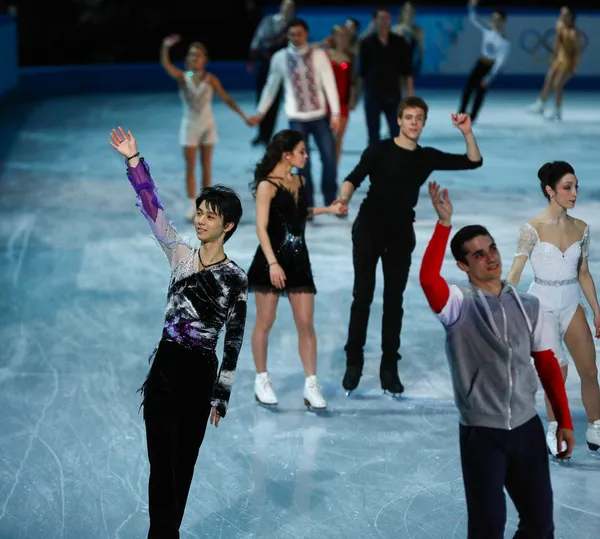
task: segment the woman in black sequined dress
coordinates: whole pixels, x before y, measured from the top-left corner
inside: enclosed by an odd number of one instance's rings
[[[307,217],[327,213],[343,216],[348,210],[339,203],[320,208],[309,208],[303,177],[291,172],[292,168],[302,169],[307,159],[305,144],[301,133],[293,130],[285,130],[276,134],[267,147],[265,155],[256,168],[252,189],[256,199],[256,219],[257,233],[260,244],[248,272],[249,291],[255,291],[257,312],[252,341],[252,347],[257,373],[255,384],[256,401],[273,406],[278,403],[266,368],[268,336],[275,319],[278,302],[281,295],[288,296],[293,312],[299,339],[299,351],[306,377],[304,392],[304,403],[314,409],[326,409],[326,402],[321,393],[316,374],[317,347],[313,321],[315,287],[305,237]]]

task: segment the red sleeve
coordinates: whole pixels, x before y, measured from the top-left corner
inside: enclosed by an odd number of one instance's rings
[[[551,404],[552,409],[558,423],[558,427],[573,430],[573,426],[564,382],[561,370],[557,359],[551,350],[536,352],[532,352],[532,356],[534,360],[535,367],[545,392]]]
[[[444,278],[440,274],[443,263],[446,248],[451,228],[443,225],[437,221],[433,235],[425,251],[422,261],[420,273],[420,282],[430,306],[436,314],[440,313],[448,301],[450,294],[450,289]]]

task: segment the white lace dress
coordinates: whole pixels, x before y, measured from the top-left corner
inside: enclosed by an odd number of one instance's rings
[[[564,335],[579,304],[583,305],[581,298],[581,289],[578,278],[580,265],[584,257],[588,257],[590,236],[589,226],[585,229],[582,239],[573,243],[563,252],[554,244],[540,240],[537,230],[531,225],[527,223],[521,228],[517,250],[515,256],[526,255],[530,260],[534,274],[534,280],[527,291],[538,298],[545,314],[544,327],[553,333],[554,343],[553,350],[562,365],[568,363],[562,344]]]

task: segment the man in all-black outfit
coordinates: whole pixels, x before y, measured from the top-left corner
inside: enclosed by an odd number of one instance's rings
[[[398,375],[397,362],[401,357],[399,353],[403,311],[403,296],[410,269],[412,253],[416,243],[413,224],[420,188],[434,170],[463,170],[479,168],[482,164],[482,159],[472,131],[470,117],[465,114],[452,114],[452,121],[464,136],[467,148],[466,154],[449,154],[431,147],[420,147],[418,141],[427,118],[428,105],[420,97],[407,97],[399,104],[397,117],[400,133],[396,138],[373,143],[364,151],[357,166],[346,178],[341,187],[340,200],[347,205],[355,189],[369,176],[371,185],[366,197],[362,204],[352,229],[354,277],[353,299],[346,347],[347,367],[342,386],[349,392],[357,387],[362,373],[369,313],[375,287],[376,267],[381,257],[384,281],[382,332],[382,357],[380,367],[380,378],[382,390],[399,395],[404,389]]]
[[[402,76],[408,77],[409,95],[413,87],[412,74],[412,52],[408,43],[401,37],[390,32],[391,22],[391,15],[388,9],[381,8],[376,11],[375,21],[376,31],[361,42],[360,51],[359,70],[365,92],[364,101],[366,120],[368,130],[369,144],[379,140],[380,124],[380,115],[384,114],[389,127],[390,137],[398,136],[397,109],[401,99],[401,80]]]

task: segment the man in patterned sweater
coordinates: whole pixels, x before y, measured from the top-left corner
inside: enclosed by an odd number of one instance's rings
[[[434,182],[429,184],[429,192],[439,219],[422,261],[420,281],[430,306],[446,330],[446,348],[456,403],[460,416],[459,442],[468,516],[468,539],[503,539],[506,522],[505,487],[519,514],[520,520],[515,538],[550,539],[554,537],[553,498],[544,431],[536,409],[537,374],[551,403],[558,422],[557,442],[558,458],[568,459],[574,447],[573,427],[560,367],[543,328],[543,317],[537,298],[528,294],[521,294],[509,283],[501,280],[502,264],[495,242],[486,229],[480,225],[467,226],[458,231],[451,241],[451,250],[459,268],[468,275],[469,284],[449,286],[440,274],[451,227],[452,206],[447,193]]]
[[[325,204],[330,206],[336,198],[337,190],[336,175],[337,177],[336,154],[334,134],[339,128],[340,105],[338,92],[333,71],[327,54],[322,50],[308,45],[308,24],[300,19],[294,19],[289,24],[287,34],[289,43],[287,48],[279,51],[272,57],[268,78],[257,108],[257,115],[250,119],[255,123],[261,122],[276,96],[283,82],[285,98],[285,112],[290,124],[290,128],[302,132],[306,140],[311,134],[320,153],[322,164],[322,181],[321,186]],[[311,162],[309,158],[305,167],[300,173],[305,178],[309,201],[309,206],[314,206],[313,186],[311,172]],[[328,117],[327,103],[331,111],[331,118]]]

